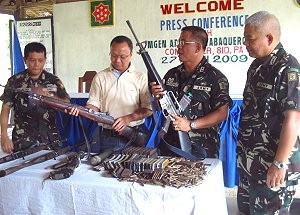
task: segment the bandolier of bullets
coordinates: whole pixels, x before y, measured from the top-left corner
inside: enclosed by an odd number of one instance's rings
[[[123,180],[132,182],[136,182],[142,185],[147,184],[151,184],[165,186],[170,186],[178,188],[183,187],[191,187],[200,184],[206,174],[206,168],[202,161],[191,161],[184,158],[176,157],[158,157],[156,149],[151,149],[140,147],[128,147],[118,154],[113,154],[109,157],[105,159],[101,165],[107,170],[111,172],[113,176],[122,181]]]

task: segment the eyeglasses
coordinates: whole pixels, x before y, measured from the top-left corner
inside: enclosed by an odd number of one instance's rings
[[[111,58],[116,59],[120,58],[121,59],[123,60],[129,57],[131,54],[127,55],[115,55],[110,53]]]
[[[195,44],[200,42],[190,41],[178,40],[178,46],[184,46],[186,44]]]

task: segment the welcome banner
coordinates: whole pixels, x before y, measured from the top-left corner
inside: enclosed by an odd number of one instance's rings
[[[154,64],[161,77],[171,68],[180,64],[177,54],[177,44],[181,29],[185,26],[192,25],[199,26],[205,29],[209,36],[208,44],[205,55],[213,65],[226,75],[230,84],[230,95],[234,98],[241,98],[246,80],[247,69],[253,60],[249,55],[243,43],[244,39],[243,33],[245,20],[254,13],[261,10],[266,10],[277,16],[281,24],[282,33],[281,41],[286,50],[300,60],[299,27],[300,13],[299,0],[182,0],[116,0],[114,1],[95,1],[104,5],[111,3],[113,9],[109,9],[113,16],[113,25],[108,25],[108,21],[98,22],[99,27],[91,28],[89,22],[91,15],[89,11],[92,2],[84,1],[73,3],[54,5],[56,57],[60,73],[70,71],[79,77],[85,70],[95,70],[99,71],[107,66],[110,62],[109,53],[109,45],[112,38],[118,35],[124,35],[130,37],[134,44],[133,62],[137,68],[146,72],[141,56],[136,53],[139,49],[135,45],[136,41],[126,23],[129,20],[140,42],[145,41],[146,49],[151,57]],[[77,90],[76,82],[71,83],[68,75],[61,74],[69,89]]]

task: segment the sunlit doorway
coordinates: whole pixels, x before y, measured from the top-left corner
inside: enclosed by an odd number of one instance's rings
[[[0,38],[0,83],[1,85],[5,85],[9,77],[11,77],[12,73],[12,68],[11,47],[11,30],[10,26],[14,18],[12,15],[2,14],[0,14],[0,33],[1,31]],[[0,86],[0,94],[1,96],[5,88],[1,87]],[[0,101],[0,112],[2,108],[2,101]],[[2,153],[2,149],[0,146],[0,156]]]
[[[12,70],[11,49],[10,23],[12,19],[13,21],[14,19],[15,18],[11,15],[5,14],[0,14],[0,30],[1,34],[0,39],[0,62],[1,60],[0,67],[0,83],[1,85],[5,85],[8,79],[12,74]],[[0,95],[2,95],[3,91],[3,87],[0,87]],[[2,102],[0,100],[0,111],[2,106]]]

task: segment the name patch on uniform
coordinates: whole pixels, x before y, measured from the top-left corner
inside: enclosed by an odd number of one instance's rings
[[[272,89],[272,85],[266,83],[258,82],[257,85],[259,87],[267,89]]]
[[[193,89],[198,90],[200,90],[210,92],[211,91],[211,87],[201,86],[194,86]]]
[[[48,91],[57,92],[57,86],[54,84],[47,84],[46,87],[47,92]]]

